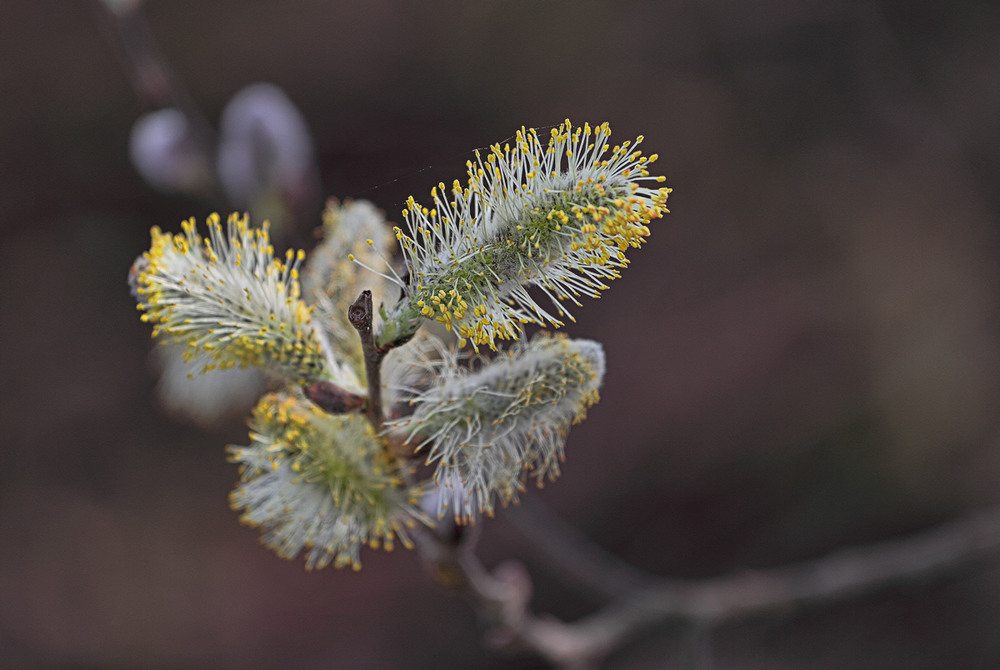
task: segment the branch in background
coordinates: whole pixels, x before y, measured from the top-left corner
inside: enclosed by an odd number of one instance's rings
[[[171,70],[163,54],[158,47],[143,14],[142,3],[136,0],[104,0],[100,3],[105,9],[107,31],[118,46],[119,58],[142,108],[147,112],[133,128],[130,147],[133,163],[145,180],[161,190],[186,192],[217,202],[225,201],[215,170],[216,133],[193,98]],[[158,121],[153,127],[142,126],[145,131],[139,135],[145,142],[138,142],[136,132],[144,119],[149,124]]]
[[[512,523],[538,550],[551,566],[553,575],[566,582],[608,599],[614,599],[655,583],[661,583],[662,579],[644,572],[608,552],[585,536],[577,528],[566,523],[536,498],[528,496],[506,511],[504,518]]]
[[[703,632],[723,623],[769,612],[822,604],[869,594],[909,580],[938,578],[957,568],[1000,552],[1000,506],[971,514],[931,530],[900,539],[841,550],[817,560],[712,579],[687,581],[646,576],[634,569],[624,572],[595,549],[564,566],[593,586],[599,581],[600,567],[610,567],[611,582],[618,588],[638,577],[645,584],[617,594],[605,608],[570,624],[530,612],[531,582],[523,566],[506,562],[491,574],[475,557],[470,546],[451,547],[429,532],[421,535],[420,550],[438,579],[469,596],[489,627],[489,640],[502,646],[528,649],[556,665],[571,668],[589,667],[645,629],[664,623],[684,623]]]
[[[192,125],[194,134],[205,141],[207,147],[214,146],[214,131],[192,97],[172,72],[165,58],[159,49],[142,12],[141,3],[112,3],[105,0],[103,4],[110,16],[120,49],[123,66],[129,77],[136,95],[143,107],[153,109],[171,107],[181,110]]]

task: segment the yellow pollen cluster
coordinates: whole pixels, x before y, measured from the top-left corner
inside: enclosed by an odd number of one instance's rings
[[[628,264],[627,249],[640,247],[650,233],[649,223],[667,213],[668,187],[645,187],[646,182],[662,182],[665,178],[650,176],[648,166],[657,159],[656,153],[646,158],[636,147],[644,138],[610,148],[608,125],[574,127],[567,119],[543,143],[535,129],[519,129],[513,143],[493,145],[485,157],[476,152],[475,160],[467,162],[468,186],[455,182],[448,193],[443,183],[431,190],[433,206],[423,206],[410,196],[403,212],[411,234],[397,227],[394,232],[411,269],[407,292],[421,316],[439,321],[474,343],[495,348],[496,340],[517,339],[525,322],[561,326],[564,318],[572,319],[562,302],[578,303],[577,296],[597,296]],[[553,301],[555,315],[541,306],[526,290],[536,286]]]

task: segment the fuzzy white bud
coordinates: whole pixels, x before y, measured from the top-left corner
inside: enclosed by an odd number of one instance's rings
[[[389,430],[413,443],[417,451],[426,451],[427,463],[436,465],[435,483],[450,489],[438,499],[439,515],[450,505],[463,521],[474,521],[473,506],[487,514],[493,513],[495,498],[504,504],[516,498],[529,471],[538,484],[558,476],[569,426],[585,418],[586,409],[596,402],[605,367],[603,349],[597,342],[540,334],[527,343],[517,343],[510,351],[471,369],[461,364],[456,356],[424,361],[431,379],[437,381],[427,389],[412,391],[413,414],[390,423]]]

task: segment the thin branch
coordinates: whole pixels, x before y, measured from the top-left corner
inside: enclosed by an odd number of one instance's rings
[[[707,633],[722,623],[764,613],[817,605],[869,594],[909,580],[937,578],[961,566],[995,555],[1000,549],[1000,506],[971,514],[931,530],[900,539],[841,550],[817,560],[705,580],[685,581],[650,577],[649,583],[617,598],[600,611],[571,623],[534,615],[529,606],[531,587],[526,571],[519,565],[505,564],[490,574],[467,548],[449,547],[428,532],[422,537],[421,548],[427,561],[448,564],[453,585],[470,597],[492,628],[489,637],[505,646],[523,646],[555,664],[570,668],[589,667],[646,628],[670,622],[685,623]],[[428,537],[435,541],[432,551],[426,547]]]
[[[354,303],[348,308],[348,320],[357,331],[361,340],[366,372],[368,391],[368,401],[366,409],[367,417],[376,430],[381,430],[384,419],[381,396],[381,387],[380,368],[382,356],[376,346],[372,329],[373,313],[372,291],[364,290]]]
[[[318,381],[310,384],[303,389],[306,396],[321,409],[330,414],[341,414],[359,412],[365,409],[367,402],[366,398],[357,395],[329,381]]]
[[[192,135],[208,158],[214,154],[215,134],[209,122],[188,91],[174,74],[158,46],[146,21],[140,3],[124,6],[113,11],[105,5],[119,43],[121,60],[141,105],[146,109],[176,108],[182,112],[190,124]]]
[[[613,555],[586,537],[576,528],[563,521],[544,504],[529,496],[509,508],[504,517],[512,522],[521,534],[531,541],[548,560],[559,578],[571,582],[596,594],[612,600],[654,583],[658,583],[661,578],[648,574]]]
[[[141,2],[114,4],[100,2],[104,9],[103,14],[108,17],[108,32],[113,32],[122,66],[129,78],[141,106],[147,111],[173,107],[182,113],[188,125],[189,138],[201,161],[207,167],[203,185],[200,189],[200,195],[211,200],[223,201],[224,197],[214,171],[216,138],[215,131],[193,97],[173,72],[158,45],[145,19]]]
[[[655,588],[636,593],[631,606],[647,611],[657,619],[677,618],[717,625],[722,622],[778,609],[820,604],[868,594],[902,582],[937,576],[958,567],[993,555],[1000,551],[1000,506],[973,513],[930,530],[899,539],[839,550],[821,559],[768,570],[750,571],[733,576],[681,584],[673,581],[664,582]]]

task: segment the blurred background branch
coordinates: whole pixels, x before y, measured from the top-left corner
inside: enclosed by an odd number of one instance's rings
[[[711,646],[707,639],[712,629],[724,623],[779,610],[793,610],[866,595],[909,581],[927,582],[944,577],[972,562],[995,558],[1000,548],[1000,506],[982,510],[929,530],[898,539],[843,549],[817,560],[702,580],[678,580],[643,574],[600,550],[536,503],[531,505],[529,532],[538,549],[551,558],[553,571],[569,573],[581,584],[612,599],[604,608],[570,623],[531,613],[531,580],[523,566],[508,560],[491,573],[476,559],[472,541],[460,546],[443,541],[434,533],[422,533],[421,550],[437,580],[467,595],[489,627],[488,638],[495,645],[528,649],[561,668],[594,668],[610,653],[652,626],[677,623],[704,636],[702,655],[711,655]]]
[[[136,168],[153,186],[167,190],[189,191],[210,201],[221,202],[223,197],[214,169],[216,133],[196,102],[179,78],[173,72],[151,33],[144,14],[142,0],[101,0],[94,6],[107,10],[101,13],[105,28],[111,41],[117,44],[122,69],[127,73],[140,105],[148,114],[133,129],[131,153]],[[172,154],[169,160],[164,154]]]

